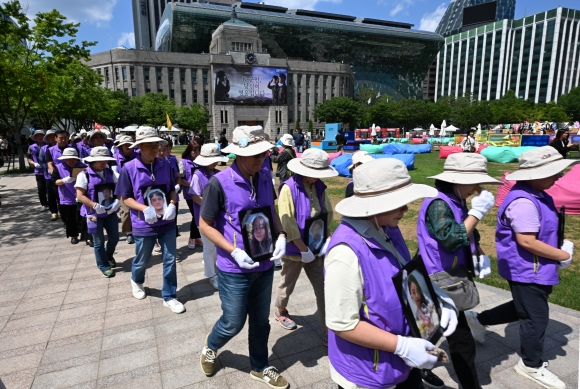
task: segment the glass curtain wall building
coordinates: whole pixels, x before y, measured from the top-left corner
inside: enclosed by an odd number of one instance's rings
[[[448,36],[460,32],[463,25],[463,16],[464,8],[491,2],[496,1],[497,2],[496,15],[495,21],[499,21],[505,19],[514,19],[516,0],[452,0],[450,3],[435,32],[444,36]]]
[[[242,8],[236,8],[239,19],[257,27],[262,41],[262,48],[273,58],[331,63],[344,63],[352,66],[355,93],[362,88],[371,88],[399,99],[414,98],[423,99],[422,87],[425,75],[437,53],[443,46],[444,41],[440,35],[428,32],[411,30],[409,25],[369,19],[358,19],[354,17],[299,10],[290,10],[280,7],[269,7],[271,11],[245,8],[242,2]],[[170,3],[164,12],[156,38],[155,47],[157,51],[192,53],[208,53],[213,31],[231,18],[231,7],[197,3],[192,4]]]
[[[452,95],[458,97],[470,94],[475,98],[481,100],[497,100],[508,90],[512,90],[519,98],[542,102],[557,101],[559,96],[567,93],[570,89],[579,85],[579,57],[580,11],[564,8],[558,8],[516,20],[503,20],[458,34],[447,37],[445,46],[438,55],[436,61],[437,69],[435,95],[426,97],[436,99],[442,96]]]

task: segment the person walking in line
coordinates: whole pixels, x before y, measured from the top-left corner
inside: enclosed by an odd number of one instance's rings
[[[116,266],[116,261],[114,257],[114,252],[119,240],[118,222],[117,213],[121,204],[119,199],[115,199],[110,206],[106,207],[99,203],[100,197],[106,191],[112,191],[112,187],[104,188],[99,192],[99,186],[106,184],[114,186],[117,182],[117,177],[108,166],[108,162],[114,161],[106,147],[98,146],[91,149],[90,155],[83,160],[88,164],[86,171],[79,173],[75,185],[77,200],[83,204],[80,215],[87,220],[88,232],[93,236],[95,258],[99,269],[107,279],[115,275],[113,270]],[[108,241],[105,246],[104,230],[107,232]]]
[[[435,179],[435,186],[438,191],[436,198],[425,200],[419,212],[417,231],[419,249],[427,271],[431,275],[457,268],[463,268],[471,271],[473,276],[483,277],[491,273],[490,260],[479,247],[479,235],[476,226],[495,204],[494,196],[490,192],[481,189],[480,185],[487,184],[498,185],[502,183],[487,174],[487,159],[479,154],[472,153],[464,154],[459,153],[450,155],[445,162],[443,173],[428,178]],[[480,388],[475,364],[476,348],[464,312],[459,310],[458,325],[455,333],[447,338],[451,360],[462,388]],[[443,381],[429,370],[423,370],[422,375],[425,385],[435,389],[444,387]],[[466,198],[481,191],[471,202],[471,210],[467,209]]]
[[[224,150],[228,145],[228,141],[226,135],[226,130],[224,129],[221,133],[218,142],[220,146],[220,150]],[[227,161],[220,163],[220,166],[225,166],[227,165]],[[221,151],[222,156],[228,157],[227,156],[228,154]]]
[[[117,179],[125,164],[126,163],[134,159],[138,154],[135,150],[131,148],[133,141],[132,137],[127,135],[120,135],[117,139],[117,146],[113,155],[115,161],[111,163],[112,167],[111,168]],[[134,239],[132,233],[132,228],[129,209],[121,199],[119,215],[121,222],[121,231],[127,235],[127,239],[126,240],[127,244],[134,244]]]
[[[181,313],[185,311],[183,304],[176,299],[177,288],[175,219],[177,210],[176,206],[175,179],[169,161],[157,157],[160,144],[167,142],[158,137],[157,131],[150,127],[140,127],[136,134],[136,141],[131,147],[139,147],[140,151],[139,155],[124,165],[117,184],[115,194],[122,197],[123,202],[130,208],[132,227],[135,244],[136,254],[133,258],[131,284],[133,296],[138,299],[143,299],[147,296],[144,286],[146,268],[152,253],[154,245],[158,241],[162,251],[163,273],[163,286],[161,292],[164,306],[169,308],[175,313]],[[164,199],[162,216],[157,214],[154,204],[150,200],[150,193],[160,193]]]
[[[324,265],[325,269],[325,285],[326,324],[328,328],[328,353],[331,379],[343,389],[377,388],[423,389],[419,368],[432,369],[438,357],[428,353],[435,349],[435,345],[425,339],[410,337],[410,329],[392,278],[412,259],[398,225],[408,210],[407,204],[417,200],[436,196],[438,191],[426,185],[413,184],[405,165],[396,159],[379,159],[364,163],[354,170],[354,195],[337,203],[336,211],[343,216],[329,243]],[[440,326],[445,329],[443,335],[448,337],[454,332],[457,320],[454,304],[440,289],[436,289],[438,303],[441,308]]]
[[[268,151],[272,146],[267,142],[261,126],[243,126],[234,129],[232,144],[222,151],[235,154],[236,158],[234,164],[210,178],[203,192],[203,198],[200,215],[200,230],[217,248],[217,257],[219,286],[219,295],[222,302],[222,315],[213,327],[200,354],[200,363],[203,373],[208,376],[214,375],[217,351],[242,330],[247,319],[249,325],[249,334],[250,378],[263,383],[272,388],[286,389],[289,383],[268,361],[268,340],[270,331],[269,314],[271,301],[274,267],[272,261],[279,259],[285,254],[286,236],[274,207],[274,192],[269,172],[262,168]],[[276,241],[272,258],[256,263],[248,254],[251,250],[244,243],[240,214],[259,210],[270,214],[272,218],[269,222]]]
[[[46,161],[46,157],[49,153],[48,149],[56,144],[55,130],[48,130],[43,139],[45,144],[40,148],[39,155],[39,163],[43,169],[43,173],[46,185],[46,190],[49,210],[51,214],[51,221],[59,220],[57,200],[57,190],[53,183],[51,175]]]
[[[31,137],[35,143],[29,147],[27,154],[27,158],[30,165],[34,167],[34,173],[36,181],[39,200],[41,206],[38,212],[43,212],[50,209],[47,194],[47,187],[44,175],[44,169],[40,163],[40,152],[43,145],[44,147],[44,142],[45,132],[42,130],[36,130]]]
[[[78,244],[80,217],[78,210],[76,192],[74,186],[76,179],[74,169],[83,169],[87,166],[81,162],[76,149],[72,148],[65,148],[59,157],[52,174],[52,180],[58,191],[60,216],[65,226],[66,236],[71,238],[71,244]]]
[[[330,200],[325,191],[327,186],[320,179],[338,176],[338,172],[329,165],[329,157],[325,151],[318,149],[307,149],[300,158],[289,161],[288,168],[296,174],[280,185],[278,207],[283,229],[287,232],[287,241],[286,254],[282,259],[281,278],[276,293],[274,317],[283,329],[292,330],[298,328],[295,322],[289,315],[287,305],[303,268],[311,283],[316,297],[319,321],[326,333],[325,318],[323,260],[325,252],[323,248],[314,254],[308,245],[308,238],[311,232],[305,229],[309,219],[316,218],[322,215],[327,220],[321,221],[325,226],[326,242],[330,237],[330,225],[333,219],[333,209]],[[312,225],[314,231],[316,221]]]
[[[199,208],[196,208],[192,196],[191,187],[191,183],[195,172],[199,167],[194,161],[199,155],[201,147],[197,141],[192,140],[185,149],[182,155],[182,161],[184,168],[184,179],[181,181],[184,188],[183,194],[189,209],[192,219],[190,225],[190,230],[188,244],[189,249],[194,250],[197,246],[201,246],[204,244],[201,237],[198,226]]]
[[[508,281],[513,300],[480,313],[466,311],[466,317],[474,337],[480,343],[484,343],[486,326],[515,322],[519,321],[520,351],[521,357],[513,368],[518,374],[547,388],[566,388],[565,384],[553,373],[548,369],[548,363],[543,358],[544,344],[546,329],[549,323],[549,310],[548,299],[555,285],[559,284],[559,272],[569,267],[572,261],[574,245],[570,240],[564,240],[561,246],[559,242],[563,237],[563,231],[559,231],[558,215],[552,197],[544,191],[553,186],[565,169],[579,162],[575,160],[566,160],[552,146],[542,146],[521,154],[519,158],[519,169],[508,175],[505,179],[517,182],[506,197],[497,213],[496,241],[499,275]]]
[[[350,174],[352,175],[355,168],[361,165],[366,162],[372,161],[374,159],[368,152],[364,151],[356,151],[352,156],[352,163],[349,167]],[[354,193],[354,182],[352,179],[347,185],[345,192],[345,198],[351,197]]]
[[[287,165],[292,159],[296,158],[296,154],[293,149],[294,141],[292,135],[288,134],[284,134],[280,140],[283,146],[283,150],[276,155],[271,155],[270,159],[272,163],[277,163],[276,176],[278,176],[281,184],[287,180],[292,176],[292,172],[288,169]]]
[[[199,225],[199,218],[201,207],[203,203],[203,192],[209,180],[217,173],[216,166],[223,161],[227,161],[227,157],[222,157],[217,144],[207,143],[201,147],[201,152],[192,162],[196,167],[192,176],[189,188],[188,187],[192,200],[193,210],[192,214],[197,229]],[[201,238],[203,242],[203,250],[204,276],[209,278],[211,285],[217,290],[219,290],[218,281],[218,276],[216,272],[216,265],[217,257],[215,244],[208,239],[205,235],[201,234]]]

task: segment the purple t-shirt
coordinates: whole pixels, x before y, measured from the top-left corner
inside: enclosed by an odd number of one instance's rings
[[[517,233],[537,233],[540,229],[540,221],[538,209],[533,202],[525,198],[518,198],[510,203],[510,204],[506,209],[503,216],[505,224],[510,226]]]

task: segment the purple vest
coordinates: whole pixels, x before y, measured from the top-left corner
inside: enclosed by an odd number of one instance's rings
[[[166,159],[170,164],[171,169],[171,173],[173,177],[177,177],[179,174],[179,166],[178,161],[176,157],[172,155],[169,155]],[[179,202],[179,196],[176,192],[176,201]]]
[[[66,183],[62,185],[57,187],[58,191],[60,204],[65,205],[77,205],[75,183],[72,183]],[[72,172],[72,168],[68,167],[65,163],[59,163],[54,165],[56,170],[57,168],[61,179],[65,178],[70,176]],[[74,168],[83,167],[87,166],[78,161]]]
[[[464,247],[454,252],[448,252],[429,232],[426,225],[426,214],[429,206],[434,200],[439,199],[444,201],[451,209],[457,223],[463,223],[468,215],[468,209],[452,194],[446,194],[440,191],[436,197],[424,200],[421,208],[419,212],[417,231],[419,250],[424,262],[427,272],[431,274],[457,267],[462,267],[467,269],[471,268],[468,261],[472,261],[470,254],[476,252],[474,240],[470,236],[470,250]]]
[[[274,196],[270,174],[265,172],[262,168],[258,173],[258,186],[256,189],[258,193],[256,200],[250,200],[252,192],[250,184],[242,175],[237,167],[237,163],[233,163],[232,165],[214,176],[220,183],[223,189],[225,197],[225,210],[221,211],[219,216],[215,222],[216,229],[224,236],[227,241],[233,243],[234,247],[244,250],[244,244],[240,222],[238,216],[238,212],[264,206],[270,206],[272,215],[275,213],[274,204]],[[262,272],[268,270],[273,266],[273,262],[268,260],[260,262],[260,266],[253,269],[241,269],[228,252],[216,246],[217,252],[217,264],[219,269],[225,272],[236,273],[241,273]]]
[[[200,186],[202,193],[204,189],[210,178],[218,172],[217,170],[214,170],[215,173],[212,174],[205,166],[200,166],[195,170],[194,175],[199,178]],[[199,226],[199,218],[201,206],[194,202],[193,201],[194,212],[194,216],[196,225]]]
[[[558,248],[558,221],[557,212],[552,197],[542,190],[542,197],[534,195],[534,190],[522,182],[518,182],[510,191],[503,202],[497,214],[496,243],[499,273],[504,279],[517,282],[547,285],[555,285],[559,284],[558,269],[558,261],[537,256],[518,245],[513,229],[506,223],[503,216],[506,209],[512,201],[518,198],[527,198],[537,207],[540,219],[540,229],[537,235],[537,239],[553,247]]]
[[[133,148],[129,157],[125,156],[120,148],[116,148],[115,150],[114,157],[116,161],[117,165],[117,172],[120,174],[122,168],[125,164],[126,163],[134,159],[137,155],[137,154]]]
[[[87,177],[88,184],[87,186],[86,197],[93,201],[98,203],[98,199],[96,197],[95,189],[95,185],[98,185],[108,183],[114,183],[113,172],[107,167],[103,170],[105,179],[103,180],[100,175],[93,170],[91,166],[88,166],[85,172],[80,174],[85,174]],[[108,216],[108,213],[100,214],[96,214],[94,210],[83,204],[80,211],[81,216],[86,216],[91,214],[95,214],[99,218],[104,218]]]
[[[195,171],[200,167],[194,163],[191,159],[187,158],[182,158],[182,162],[184,166],[185,176],[185,180],[189,183],[193,182],[192,181],[193,175]],[[185,200],[192,200],[192,196],[193,195],[189,194],[189,190],[184,190],[183,192],[183,196]],[[197,212],[195,212],[195,216],[196,215],[200,214]],[[194,209],[197,204],[194,203]],[[195,224],[199,225],[197,222]],[[205,182],[204,185],[205,187]]]
[[[150,169],[145,166],[139,157],[125,164],[124,168],[127,172],[133,187],[133,195],[135,200],[142,204],[146,204],[142,193],[147,187],[161,185],[165,185],[166,189],[166,196],[174,189],[169,187],[170,185],[171,169],[168,161],[156,157],[154,165],[154,173],[155,181],[152,181]],[[174,220],[168,220],[158,219],[158,221],[151,225],[146,222],[143,213],[134,209],[130,209],[131,220],[133,229],[147,229],[152,227],[156,227],[176,222]]]
[[[58,158],[62,156],[62,153],[64,149],[61,150],[58,145],[59,144],[55,144],[54,146],[48,148],[48,150],[51,154],[53,163],[55,166],[64,162],[62,160],[58,160]],[[70,144],[65,147],[66,148],[70,148],[71,146]]]
[[[288,185],[293,199],[295,211],[295,218],[300,231],[301,237],[304,241],[304,231],[306,220],[310,218],[311,208],[310,199],[306,192],[301,175],[296,174],[280,185],[279,190],[280,192],[283,185]],[[324,194],[327,187],[320,179],[315,184],[318,199],[322,212],[324,212]],[[286,246],[286,255],[291,256],[300,256],[301,252],[293,242],[288,242]]]
[[[408,336],[410,332],[401,304],[391,279],[400,271],[400,265],[396,257],[385,249],[373,239],[363,238],[355,229],[345,222],[342,222],[332,236],[328,249],[340,244],[346,244],[354,251],[358,258],[364,282],[364,301],[359,312],[360,320],[396,335]],[[407,379],[410,369],[401,358],[392,353],[368,348],[350,342],[336,335],[333,331],[328,331],[328,354],[330,362],[336,371],[348,381],[367,388],[384,388],[397,385]],[[387,233],[399,253],[406,261],[410,261],[410,254],[398,227],[387,229]]]
[[[39,163],[39,155],[41,147],[36,143],[32,145],[31,144],[30,149],[32,158],[35,163]],[[41,168],[36,168],[35,166],[34,173],[36,175],[44,175],[44,170],[41,166]]]
[[[51,147],[47,144],[43,146],[42,145],[41,150],[44,155],[44,161],[42,162],[45,166],[46,164],[46,156],[48,152],[49,154],[49,147]],[[46,180],[50,180],[51,179],[51,175],[48,170],[48,168],[44,169],[43,170],[44,177]]]

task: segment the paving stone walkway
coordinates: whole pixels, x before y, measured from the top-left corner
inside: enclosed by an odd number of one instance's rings
[[[183,201],[178,219],[182,235],[178,240],[178,250],[184,260],[178,264],[178,297],[185,305],[187,312],[178,316],[163,306],[159,291],[162,285],[160,255],[155,255],[149,265],[146,283],[148,297],[143,300],[133,299],[129,282],[134,245],[121,241],[115,256],[119,265],[114,278],[105,279],[97,269],[92,248],[84,244],[72,245],[65,239],[61,221],[49,222],[49,213],[39,213],[34,177],[30,175],[0,177],[2,204],[0,211],[0,388],[246,388],[265,387],[250,379],[246,328],[219,352],[217,372],[213,378],[206,378],[200,370],[198,359],[205,337],[221,313],[219,296],[204,277],[200,249],[190,250],[186,247],[190,218]],[[290,382],[292,388],[337,388],[329,378],[329,365],[326,348],[322,344],[323,332],[317,321],[314,295],[307,279],[303,273],[291,298],[289,309],[298,324],[298,330],[289,332],[272,322],[269,344],[271,362]],[[496,326],[488,334],[486,344],[477,348],[477,364],[483,388],[541,388],[519,376],[512,369],[518,358],[519,341],[517,325]],[[580,313],[552,305],[544,356],[550,363],[550,369],[566,382],[568,388],[577,387]],[[477,310],[487,309],[510,299],[510,293],[481,285],[480,292],[482,303]],[[446,364],[434,369],[450,388],[459,388],[452,365]],[[278,271],[273,286],[280,280]]]

